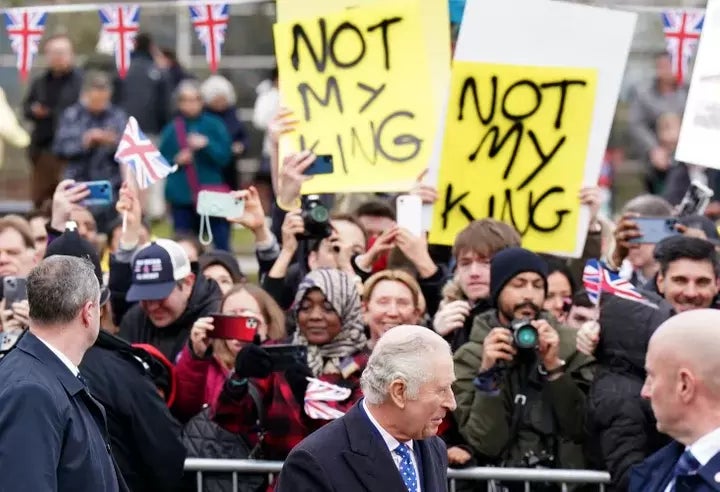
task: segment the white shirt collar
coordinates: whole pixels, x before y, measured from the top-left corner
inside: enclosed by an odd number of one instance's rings
[[[61,362],[69,369],[73,376],[77,377],[79,373],[79,368],[64,354],[42,338],[36,335],[36,336],[52,353],[59,358]]]
[[[687,448],[698,461],[701,466],[705,466],[720,450],[720,427],[703,436]]]
[[[362,402],[363,409],[373,426],[378,430],[391,453],[392,454],[395,450],[401,443],[384,429],[375,419],[370,412],[364,398]],[[412,450],[413,448],[413,440],[404,443]]]

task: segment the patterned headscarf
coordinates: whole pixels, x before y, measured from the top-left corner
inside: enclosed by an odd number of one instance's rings
[[[306,338],[301,334],[299,329],[295,332],[294,343],[308,346],[308,365],[315,376],[325,373],[340,373],[340,361],[361,351],[366,347],[367,341],[362,320],[360,297],[353,279],[346,273],[335,269],[318,269],[307,274],[300,284],[295,298],[293,308],[296,314],[304,298],[311,289],[319,289],[324,295],[340,318],[342,330],[335,338],[326,344],[321,346],[309,344]]]

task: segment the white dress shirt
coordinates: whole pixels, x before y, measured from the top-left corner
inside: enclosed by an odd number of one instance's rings
[[[370,412],[364,398],[362,402],[363,409],[373,426],[378,430],[389,450],[394,462],[395,466],[400,470],[402,459],[394,450],[402,443],[387,432],[375,419]],[[412,452],[410,455],[417,479],[417,492],[421,492],[421,476],[418,467],[418,462],[414,450],[413,441],[411,440],[404,443],[409,447]]]
[[[699,462],[701,467],[705,466],[714,456],[720,452],[720,428],[717,428],[699,439],[690,446],[686,447],[686,451],[690,451],[695,458]],[[670,492],[673,488],[675,481],[674,478],[666,488],[664,492]]]
[[[40,341],[52,351],[54,355],[58,357],[63,364],[70,370],[73,376],[77,377],[79,373],[79,368],[64,354],[58,350],[42,338],[37,337]]]

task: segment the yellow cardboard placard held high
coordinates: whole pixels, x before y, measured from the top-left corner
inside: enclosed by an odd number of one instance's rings
[[[437,121],[427,57],[420,47],[424,46],[423,20],[417,0],[394,0],[390,2],[374,3],[319,16],[278,23],[274,26],[276,52],[280,74],[280,89],[284,104],[294,111],[300,123],[297,131],[284,137],[281,147],[281,159],[288,152],[309,148],[317,154],[331,154],[334,161],[334,174],[315,176],[303,185],[303,193],[386,191],[401,191],[409,189],[415,179],[427,165],[436,131]]]
[[[438,183],[439,199],[434,208],[429,241],[434,244],[452,245],[457,234],[472,220],[491,217],[514,225],[522,235],[523,246],[537,252],[571,253],[575,250],[579,207],[578,193],[582,185],[595,98],[597,74],[595,69],[564,67],[525,66],[455,61],[453,68],[450,93]]]

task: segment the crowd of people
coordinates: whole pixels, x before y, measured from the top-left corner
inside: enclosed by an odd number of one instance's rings
[[[278,136],[293,130],[294,115],[280,109],[270,87],[261,93],[255,123],[268,130],[263,156],[274,199],[267,202],[256,185],[240,186],[232,163],[246,148],[246,131],[237,119],[232,84],[216,75],[202,83],[167,71],[153,57],[156,50],[149,37],[141,34],[124,87],[99,72],[82,75],[74,66],[68,38],[50,37],[44,45],[50,68],[32,85],[24,109],[32,121],[33,199],[38,209],[26,217],[11,215],[0,218],[0,275],[3,279],[0,310],[0,473],[3,490],[46,490],[54,479],[36,471],[53,461],[52,447],[64,438],[78,455],[86,441],[93,452],[111,451],[102,476],[119,475],[120,489],[100,481],[79,482],[83,472],[70,458],[49,468],[68,477],[65,490],[175,491],[195,487],[194,478],[182,475],[185,457],[285,459],[302,440],[342,415],[353,415],[361,401],[379,407],[386,397],[363,371],[388,332],[401,325],[421,325],[445,338],[454,362],[453,399],[445,395],[442,404],[449,412],[439,428],[450,467],[480,466],[608,470],[612,478],[610,490],[648,490],[637,466],[671,441],[702,437],[686,430],[687,411],[703,412],[708,433],[720,424],[713,407],[720,395],[707,390],[701,406],[686,387],[716,388],[716,374],[683,373],[691,348],[671,358],[672,347],[685,344],[678,325],[702,323],[707,316],[681,317],[688,311],[714,309],[718,302],[720,234],[708,216],[679,217],[678,234],[655,244],[640,244],[637,217],[673,217],[678,200],[662,198],[660,187],[677,168],[695,177],[696,168],[667,165],[673,120],[657,107],[656,133],[637,137],[652,163],[652,192],[624,203],[616,221],[601,214],[601,189],[585,187],[576,199],[591,212],[583,257],[574,261],[522,249],[520,234],[510,225],[487,217],[472,222],[458,234],[452,247],[432,246],[397,223],[392,196],[379,194],[353,205],[339,196],[302,197],[300,191],[314,157],[310,152],[293,154],[278,162]],[[42,361],[42,346],[70,346],[72,370],[82,381],[108,418],[105,444],[72,426],[66,435],[12,428],[19,415],[58,423],[77,410],[70,402],[45,415],[30,410],[44,403],[4,393],[22,373],[19,352]],[[165,195],[176,237],[153,237],[154,203],[119,168],[112,155],[129,114],[158,142],[161,153],[181,167],[165,182]],[[212,220],[214,246],[208,249],[197,240],[199,221],[192,204],[200,186],[216,186],[245,204],[242,216]],[[598,306],[583,286],[584,261],[595,258],[633,285],[643,302],[609,295]],[[234,224],[251,231],[259,272],[256,283],[243,272],[229,245]],[[108,207],[86,206],[87,180],[111,180],[117,201]],[[254,335],[247,340],[218,335],[223,318],[244,319]],[[669,106],[677,95],[665,77],[667,57],[658,57],[657,93]],[[330,384],[343,396],[313,404],[308,388],[316,381]],[[243,475],[240,490],[259,491],[276,486],[263,475]],[[205,490],[230,490],[228,476],[206,474]],[[438,198],[434,189],[420,183],[411,191],[430,204]],[[487,490],[488,483],[460,480],[457,490]],[[306,213],[310,206],[330,209],[327,223]],[[83,389],[75,380],[62,383],[71,396]],[[536,483],[531,490],[560,490],[557,485]],[[519,486],[509,481],[491,485],[513,491]],[[56,328],[66,323],[74,345]],[[18,295],[17,283],[26,285],[27,296]],[[297,356],[278,358],[280,348]],[[156,88],[145,102],[135,98]],[[713,359],[709,348],[696,351]]]

